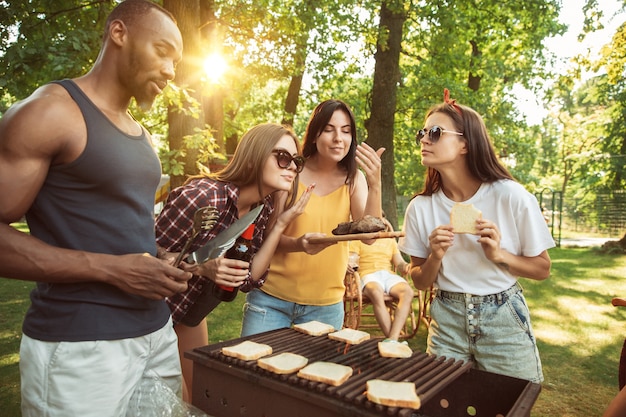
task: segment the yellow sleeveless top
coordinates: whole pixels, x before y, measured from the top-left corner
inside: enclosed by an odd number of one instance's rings
[[[283,300],[300,304],[321,306],[334,304],[342,301],[345,289],[343,281],[345,276],[348,257],[348,242],[339,242],[314,255],[309,255],[303,252],[275,253],[272,259],[267,280],[261,288],[264,292]],[[332,236],[332,230],[341,222],[350,221],[350,204],[349,185],[344,185],[326,196],[319,196],[313,193],[303,213],[290,223],[283,234],[294,237],[299,237],[306,233],[320,232]],[[298,192],[298,198],[306,188],[300,182]]]

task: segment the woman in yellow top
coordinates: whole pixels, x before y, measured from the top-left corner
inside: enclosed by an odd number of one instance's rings
[[[329,324],[339,330],[343,324],[343,309],[344,279],[348,255],[347,242],[314,244],[309,242],[309,238],[326,236],[341,222],[361,219],[365,214],[381,217],[381,157],[384,147],[376,151],[366,144],[357,145],[355,118],[347,103],[333,99],[320,103],[315,109],[308,123],[304,138],[303,154],[307,161],[299,177],[299,196],[310,185],[315,184],[315,188],[304,212],[285,229],[278,247],[273,257],[265,284],[247,294],[241,335],[245,336],[315,320]]]

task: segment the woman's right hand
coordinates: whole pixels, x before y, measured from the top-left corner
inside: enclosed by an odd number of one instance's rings
[[[327,235],[323,233],[307,233],[298,238],[299,243],[302,248],[302,251],[310,255],[316,254],[320,252],[326,248],[337,243],[335,242],[311,243],[309,239],[314,238],[320,238],[327,237]]]
[[[452,225],[441,225],[434,229],[429,236],[429,240],[431,251],[432,256],[436,259],[441,260],[450,246],[452,246],[454,239],[454,234],[452,231]]]

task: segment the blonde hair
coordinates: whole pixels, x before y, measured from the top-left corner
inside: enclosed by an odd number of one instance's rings
[[[242,137],[234,153],[232,158],[224,168],[214,173],[204,173],[198,176],[191,177],[188,181],[194,178],[207,177],[219,181],[232,183],[238,187],[246,186],[256,182],[260,194],[262,197],[263,173],[264,167],[280,139],[287,135],[293,138],[298,154],[301,154],[301,147],[296,135],[291,128],[276,123],[264,123],[255,126],[247,131]],[[286,207],[291,207],[296,197],[298,185],[298,176],[295,177]]]

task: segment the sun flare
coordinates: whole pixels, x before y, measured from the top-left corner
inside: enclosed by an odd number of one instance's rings
[[[203,66],[205,74],[208,80],[213,83],[219,82],[227,70],[228,68],[228,64],[224,57],[217,53],[214,53],[209,55],[204,59]]]

